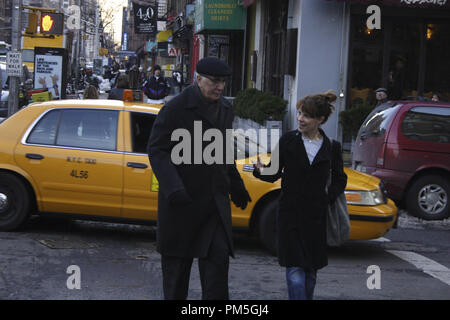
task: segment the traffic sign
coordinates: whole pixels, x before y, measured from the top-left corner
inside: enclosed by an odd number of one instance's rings
[[[64,16],[62,13],[42,12],[41,11],[41,16],[40,29],[41,33],[46,34],[62,35],[63,34],[64,26]]]
[[[7,76],[14,76],[21,77],[22,75],[22,56],[21,52],[13,51],[7,53],[6,70]]]

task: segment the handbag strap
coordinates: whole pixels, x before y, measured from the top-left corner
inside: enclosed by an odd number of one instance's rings
[[[328,192],[328,188],[331,184],[332,175],[333,161],[335,150],[333,149],[337,148],[335,146],[337,142],[333,139],[331,141],[331,157],[330,166],[329,177],[327,181],[326,189]]]

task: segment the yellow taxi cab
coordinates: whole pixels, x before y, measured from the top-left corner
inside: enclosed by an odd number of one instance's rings
[[[152,126],[161,106],[115,100],[63,100],[30,104],[0,124],[0,230],[14,230],[26,221],[31,214],[63,214],[72,218],[139,223],[155,222],[157,218],[157,201],[158,183],[152,172],[146,150],[146,146]],[[346,193],[351,223],[350,239],[373,239],[384,235],[393,225],[396,218],[397,209],[392,201],[386,198],[377,178],[346,168],[348,179]],[[233,205],[232,216],[233,226],[246,228],[258,234],[263,244],[272,252],[275,244],[274,228],[277,197],[280,191],[280,182],[267,183],[252,177],[252,154],[235,162],[252,199],[244,211]]]

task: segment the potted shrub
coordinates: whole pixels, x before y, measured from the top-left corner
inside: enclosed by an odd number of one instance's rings
[[[276,96],[269,92],[265,92],[252,88],[248,88],[237,93],[236,97],[234,100],[234,107],[235,115],[244,119],[249,119],[263,126],[267,120],[278,121],[282,121],[286,113],[286,107],[288,102],[280,97]]]
[[[365,119],[368,115],[373,109],[373,105],[365,103],[354,104],[351,108],[341,111],[339,114],[339,121],[342,126],[344,133],[350,135],[354,139],[355,139],[360,127]]]

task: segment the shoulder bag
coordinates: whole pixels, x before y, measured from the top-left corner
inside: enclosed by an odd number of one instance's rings
[[[350,232],[350,223],[346,199],[344,191],[336,199],[334,203],[328,205],[327,216],[327,245],[336,247],[342,245],[346,240],[347,242]],[[330,172],[327,184],[327,192],[330,185],[331,185],[332,173],[332,165],[331,165]],[[335,153],[334,146],[336,143],[333,139],[332,144],[332,158],[331,163],[333,163],[333,157]]]

